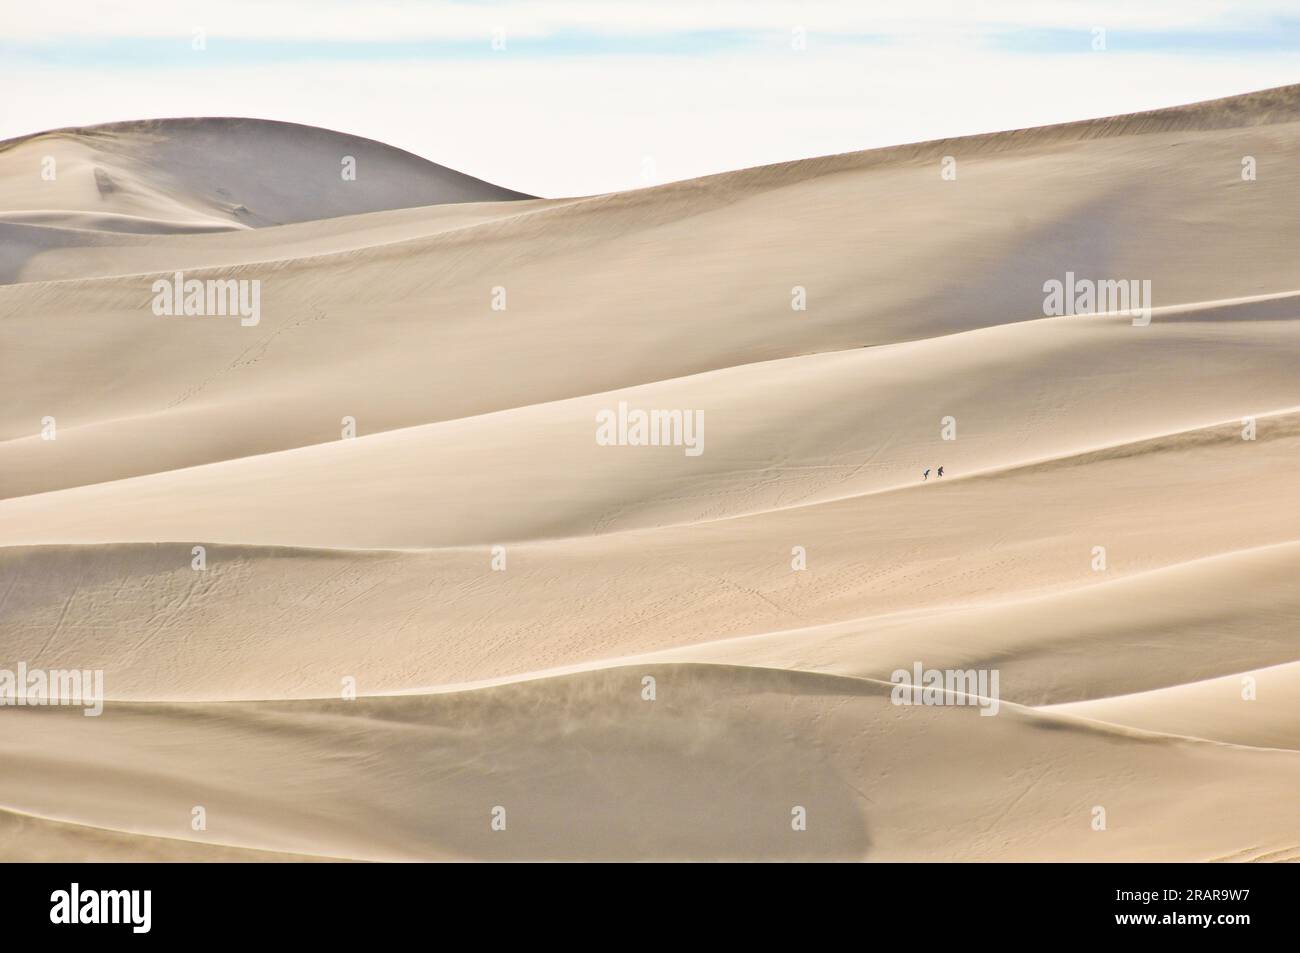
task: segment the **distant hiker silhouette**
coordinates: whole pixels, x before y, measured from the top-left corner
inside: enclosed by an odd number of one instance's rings
[[[941,465],[937,471],[937,476],[941,478],[944,474],[944,469]]]
[[[928,480],[928,476],[930,472],[929,467],[923,471],[923,481]]]

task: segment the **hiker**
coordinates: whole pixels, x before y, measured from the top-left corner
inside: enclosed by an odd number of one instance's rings
[[[942,477],[944,473],[944,469],[943,466],[940,466],[937,471],[937,475],[938,477]]]
[[[923,471],[923,481],[928,480],[928,474],[930,473],[930,469],[928,468]]]

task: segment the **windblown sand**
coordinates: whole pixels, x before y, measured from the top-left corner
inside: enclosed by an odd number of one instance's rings
[[[590,198],[531,199],[373,142],[319,129],[241,119],[165,120],[56,131],[0,144],[0,669],[103,669],[107,705],[99,718],[72,707],[0,707],[0,856],[9,859],[441,859],[1300,860],[1300,86],[1147,114],[841,155]],[[1146,327],[1118,314],[1043,317],[1044,283],[1066,275],[1151,280],[1154,310]],[[672,446],[599,446],[595,417],[618,406],[703,411],[703,453]],[[184,277],[261,282],[260,318],[155,315],[152,284]],[[893,704],[891,673],[924,669],[997,671],[1001,707]]]

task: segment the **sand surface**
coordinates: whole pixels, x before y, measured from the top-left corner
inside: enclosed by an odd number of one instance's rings
[[[44,133],[0,145],[0,668],[103,670],[107,703],[99,718],[72,707],[0,707],[0,855],[7,859],[386,860],[451,859],[1300,860],[1300,86],[1151,113],[801,161],[610,195],[533,199],[368,140],[291,124],[229,119],[159,120]],[[1154,309],[1147,327],[1118,314],[1045,317],[1043,283],[1066,275],[1151,280]],[[151,285],[180,271],[188,278],[260,282],[260,318],[155,315]],[[703,448],[599,445],[596,415],[619,406],[703,412]],[[925,669],[997,671],[1000,707],[892,704],[892,672]]]

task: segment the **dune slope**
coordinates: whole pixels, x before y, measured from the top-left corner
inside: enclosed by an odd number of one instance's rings
[[[21,280],[35,274],[84,277],[114,270],[111,264],[131,260],[131,250],[147,247],[150,236],[183,245],[184,236],[216,236],[219,248],[221,233],[420,206],[509,201],[528,197],[438,165],[382,143],[329,130],[286,123],[240,118],[189,118],[117,123],[62,129],[0,142],[0,282]],[[69,263],[51,272],[46,257]]]
[[[48,133],[0,145],[0,670],[102,670],[106,704],[97,718],[70,707],[0,707],[0,853],[15,858],[308,859],[1299,859],[1300,513],[1294,475],[1300,440],[1300,86],[1150,113],[828,157],[608,195],[532,200],[354,136],[251,120],[166,120]],[[258,283],[258,315],[155,314],[153,284],[180,272],[195,280]],[[1126,313],[1045,315],[1047,281],[1149,281],[1149,323]],[[890,677],[914,668],[997,674],[996,689],[958,703],[896,704]],[[605,445],[597,422],[618,410],[676,411],[699,426],[664,446]],[[60,173],[48,184],[32,173],[51,149]],[[357,180],[338,177],[346,154],[357,157]]]

